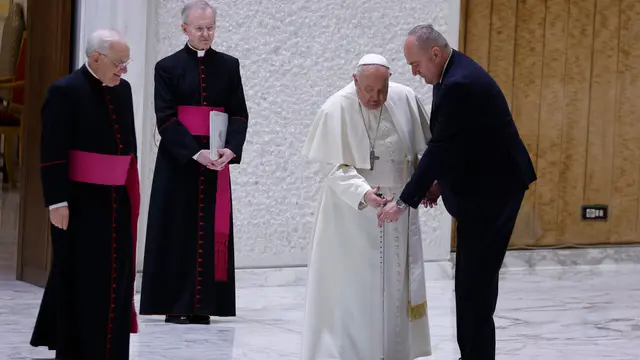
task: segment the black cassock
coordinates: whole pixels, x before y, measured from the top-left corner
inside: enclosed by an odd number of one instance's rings
[[[158,62],[155,68],[155,107],[158,131],[161,137],[158,150],[152,187],[145,247],[140,313],[146,315],[171,315],[236,316],[235,300],[234,251],[229,166],[220,171],[208,170],[193,158],[200,150],[209,149],[208,122],[210,109],[228,113],[229,121],[226,138],[226,147],[236,155],[229,164],[240,164],[247,128],[248,115],[240,73],[239,61],[234,57],[211,49],[198,53],[187,44],[184,48]]]
[[[130,85],[124,80],[117,86],[107,88],[85,66],[53,83],[49,89],[42,108],[41,170],[44,199],[47,206],[66,202],[69,207],[69,221],[67,231],[51,225],[53,260],[30,344],[56,350],[56,358],[67,360],[129,360],[130,332],[137,332],[137,324],[133,302],[135,270],[135,244],[139,198],[139,188],[136,160],[137,155],[131,89]]]

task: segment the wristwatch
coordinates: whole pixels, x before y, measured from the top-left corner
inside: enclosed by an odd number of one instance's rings
[[[396,201],[396,206],[400,209],[404,211],[405,210],[408,208],[408,205],[403,202],[399,197]]]

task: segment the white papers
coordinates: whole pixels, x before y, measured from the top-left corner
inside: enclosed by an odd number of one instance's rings
[[[226,137],[228,122],[228,114],[222,112],[214,111],[210,111],[210,154],[212,160],[217,160],[219,156],[217,149],[225,148]]]

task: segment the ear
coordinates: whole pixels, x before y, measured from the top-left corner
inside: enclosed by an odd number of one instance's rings
[[[441,56],[441,52],[440,48],[436,47],[433,47],[432,49],[432,53],[435,59],[439,58]]]
[[[354,82],[357,87],[358,84],[358,80],[356,74],[352,74],[352,77]]]
[[[98,63],[100,56],[100,54],[96,52],[93,52],[88,59],[90,63]]]
[[[187,25],[183,23],[182,25],[181,23],[181,28],[183,32],[184,35],[188,36]]]

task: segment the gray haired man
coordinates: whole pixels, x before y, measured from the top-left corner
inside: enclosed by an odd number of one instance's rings
[[[182,49],[160,60],[155,67],[155,109],[158,131],[161,136],[151,192],[141,295],[141,313],[145,315],[165,315],[168,323],[205,325],[210,323],[210,316],[236,316],[235,295],[234,242],[232,227],[231,188],[229,165],[240,163],[247,130],[248,113],[242,84],[239,59],[212,48],[216,26],[216,11],[207,1],[193,1],[186,4],[182,12],[182,31],[188,40]],[[213,111],[227,114],[228,123],[224,142],[210,154],[210,141],[209,115]]]
[[[56,351],[56,359],[129,359],[130,332],[137,332],[137,323],[133,306],[134,267],[139,199],[139,182],[137,170],[137,143],[135,131],[131,86],[122,78],[131,60],[129,47],[119,33],[113,30],[98,30],[90,36],[86,48],[87,61],[81,68],[57,80],[49,87],[42,109],[41,172],[44,200],[50,214],[53,251],[52,265],[30,344],[35,347],[44,346]]]

